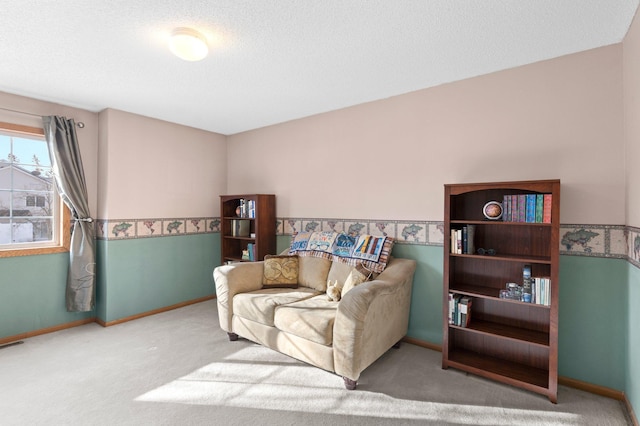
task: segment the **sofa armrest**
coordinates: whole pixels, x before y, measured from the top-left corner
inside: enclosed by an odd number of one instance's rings
[[[407,334],[411,297],[411,291],[416,265],[416,260],[394,258],[376,279],[359,285],[350,290],[339,303],[334,326],[333,346],[335,373],[356,381],[362,371]]]
[[[231,321],[233,314],[233,308],[232,304],[233,298],[236,294],[258,290],[262,288],[263,272],[263,261],[255,262],[241,262],[219,266],[214,269],[213,275],[216,288],[219,321],[222,329],[227,332],[233,332],[231,325]]]

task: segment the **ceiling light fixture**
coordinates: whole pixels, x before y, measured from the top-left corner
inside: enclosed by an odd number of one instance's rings
[[[206,57],[208,53],[208,47],[205,37],[199,32],[193,29],[184,27],[173,29],[169,43],[169,48],[173,54],[186,61],[199,61]]]

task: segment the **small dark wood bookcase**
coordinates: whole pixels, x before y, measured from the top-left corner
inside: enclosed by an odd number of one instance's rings
[[[490,183],[448,184],[444,186],[444,267],[442,368],[454,368],[545,395],[555,404],[557,400],[559,261],[560,180],[537,180]],[[483,213],[483,208],[488,201],[502,202],[504,196],[515,194],[551,194],[551,223],[488,220]],[[550,280],[549,305],[499,298],[500,292],[508,282],[523,284],[523,268],[530,264],[533,277],[545,277]],[[451,229],[460,229],[469,225],[475,225],[474,248],[492,249],[492,255],[472,253],[453,253]],[[449,324],[450,294],[470,297],[472,301],[469,323],[465,327]]]
[[[249,259],[243,259],[243,250],[249,250],[253,245],[254,260],[263,260],[265,255],[276,253],[276,229],[275,194],[242,194],[240,195],[220,195],[221,208],[221,263],[247,261]],[[244,215],[237,211],[243,202],[246,207],[251,206],[253,211],[249,216],[248,210]]]

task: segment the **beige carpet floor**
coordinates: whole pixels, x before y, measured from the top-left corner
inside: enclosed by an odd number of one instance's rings
[[[620,402],[563,386],[559,387],[558,404],[552,404],[545,397],[453,370],[441,370],[440,353],[406,343],[397,350],[391,350],[364,372],[355,391],[346,391],[340,378],[331,373],[312,367],[243,339],[231,343],[218,326],[215,301],[209,301],[107,328],[92,324],[28,339],[24,343],[0,349],[0,425],[442,425],[630,425],[624,405]]]

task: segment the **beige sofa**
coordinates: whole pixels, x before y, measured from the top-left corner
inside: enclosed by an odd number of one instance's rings
[[[214,272],[220,326],[233,342],[240,336],[305,362],[342,376],[347,389],[354,389],[362,371],[392,347],[397,345],[407,332],[413,278],[416,267],[416,261],[391,257],[384,270],[375,279],[364,282],[354,287],[339,301],[330,301],[326,293],[327,281],[343,283],[355,267],[341,262],[315,257],[299,257],[298,288],[263,288],[264,261],[230,264],[217,267]]]

